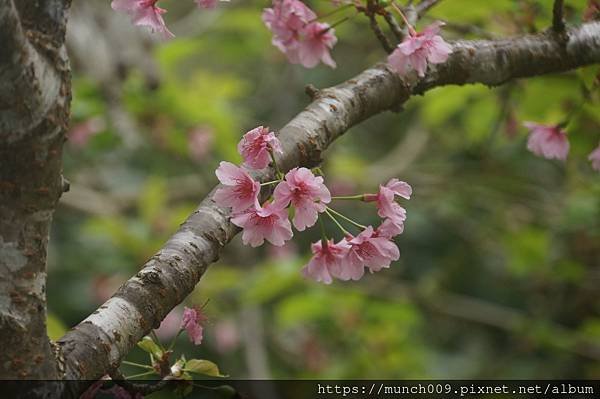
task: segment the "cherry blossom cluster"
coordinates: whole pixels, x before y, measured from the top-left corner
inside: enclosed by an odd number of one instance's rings
[[[244,134],[237,148],[244,160],[242,167],[223,160],[215,172],[222,185],[213,196],[215,203],[232,209],[231,222],[242,229],[242,242],[255,248],[267,241],[276,246],[281,246],[293,237],[292,225],[299,231],[303,231],[321,221],[322,239],[312,245],[313,257],[303,269],[304,276],[328,284],[335,278],[341,280],[358,280],[363,276],[366,268],[373,272],[389,267],[391,262],[399,259],[401,253],[392,239],[403,232],[407,212],[396,200],[397,196],[409,200],[413,192],[410,185],[395,178],[380,186],[378,192],[351,196],[333,197],[325,184],[319,169],[313,170],[302,167],[293,168],[284,175],[280,172],[275,159],[275,153],[282,153],[282,147],[276,135],[267,128],[260,126]],[[378,214],[383,220],[377,228],[362,225],[328,206],[334,199],[343,200],[357,200],[375,203]],[[278,179],[260,184],[251,176],[250,171],[263,169],[269,166],[275,167]],[[336,243],[328,237],[321,219],[324,215],[331,219],[345,236]],[[268,199],[261,204],[261,186],[276,185]],[[344,228],[341,222],[349,223],[361,231],[355,236]],[[289,217],[290,213],[294,214],[290,223]]]
[[[566,130],[560,125],[549,125],[531,122],[525,122],[524,125],[530,132],[526,148],[536,155],[549,159],[555,159],[565,161],[569,152],[570,146]],[[589,154],[588,159],[591,163],[593,169],[600,172],[600,144]]]
[[[287,56],[290,63],[302,65],[307,68],[314,68],[320,61],[334,69],[337,65],[329,53],[337,41],[334,30],[331,26],[325,23],[317,22],[318,17],[315,12],[299,0],[273,0],[273,6],[264,10],[262,16],[263,21],[267,27],[273,34],[272,43]]]
[[[412,70],[416,71],[419,77],[424,77],[429,64],[437,64],[445,62],[452,52],[452,47],[439,35],[440,29],[445,23],[437,21],[424,28],[422,32],[417,32],[405,19],[409,32],[407,36],[388,57],[388,65],[395,72],[404,77]],[[525,121],[524,125],[530,132],[527,144],[527,148],[533,153],[544,158],[565,161],[569,152],[570,146],[566,131],[562,125],[549,125]],[[587,156],[594,170],[600,171],[600,144]]]
[[[129,16],[133,24],[137,26],[145,26],[150,28],[154,32],[158,33],[166,39],[174,37],[173,33],[169,31],[162,16],[167,11],[157,5],[159,0],[112,0],[111,4],[112,10],[124,12]],[[194,0],[198,8],[205,9],[212,9],[216,7],[219,1],[230,1],[228,0]]]
[[[416,71],[419,77],[424,77],[429,64],[437,64],[445,62],[452,51],[452,47],[439,35],[440,29],[445,23],[437,21],[424,28],[422,32],[418,32],[406,21],[409,33],[405,38],[388,57],[388,63],[392,70],[404,77],[411,69]]]

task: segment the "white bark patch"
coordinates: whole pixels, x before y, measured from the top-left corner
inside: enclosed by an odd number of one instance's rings
[[[13,242],[4,242],[0,236],[0,269],[4,277],[8,273],[13,273],[19,270],[24,267],[27,263],[27,259],[17,247],[17,243]]]
[[[90,322],[96,326],[110,338],[110,356],[111,362],[117,362],[121,358],[120,354],[126,353],[129,349],[129,335],[139,338],[135,335],[139,333],[139,321],[142,320],[142,316],[135,307],[135,306],[124,299],[117,297],[111,297],[103,306],[103,311],[92,314],[81,323]]]
[[[35,296],[40,299],[44,300],[44,291],[46,279],[47,276],[45,272],[41,272],[36,274],[27,288],[28,295]]]

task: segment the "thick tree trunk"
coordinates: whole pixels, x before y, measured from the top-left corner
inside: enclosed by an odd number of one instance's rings
[[[0,346],[0,377],[4,379],[59,379],[62,374],[52,346],[46,334],[46,263],[48,236],[53,210],[66,185],[61,175],[62,149],[69,118],[70,94],[70,72],[64,44],[68,0],[48,0],[26,1],[0,0]]]

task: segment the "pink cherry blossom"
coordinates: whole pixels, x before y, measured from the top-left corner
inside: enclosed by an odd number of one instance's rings
[[[376,235],[372,227],[369,226],[355,237],[347,237],[346,239],[350,247],[346,257],[340,274],[340,278],[345,280],[349,279],[356,280],[360,279],[363,275],[365,266],[369,268],[371,272],[375,272],[390,266],[391,262],[399,259],[400,255],[399,250],[395,243],[384,237]]]
[[[398,223],[391,219],[387,218],[382,223],[375,231],[375,235],[379,237],[384,237],[390,239],[394,237],[403,233],[404,229],[404,223]]]
[[[316,22],[317,15],[300,0],[274,0],[273,7],[264,10],[262,17],[265,24],[273,33],[272,43],[287,56],[290,63],[303,65],[308,68],[313,68],[321,61],[334,69],[336,65],[329,52],[337,41],[333,29],[327,24]]]
[[[295,214],[293,220],[294,225],[300,232],[312,226],[316,223],[319,212],[324,212],[326,208],[326,204],[331,202],[331,194],[324,184],[322,176],[315,176],[308,168],[294,168],[287,173],[284,180],[278,184],[274,191],[274,199],[281,207],[285,207],[291,203],[295,209]]]
[[[167,13],[165,9],[159,8],[156,4],[159,0],[112,0],[111,7],[116,11],[122,11],[128,14],[133,24],[139,26],[147,26],[153,31],[160,33],[166,38],[171,38],[175,36],[168,30],[161,14]]]
[[[200,345],[203,338],[203,326],[200,324],[207,320],[207,318],[200,310],[192,308],[184,307],[181,329],[185,329],[191,342],[195,345]]]
[[[272,31],[273,35],[272,43],[285,53],[289,47],[294,47],[300,36],[301,31],[309,22],[317,17],[315,13],[301,1],[297,0],[273,0],[273,8],[268,8],[263,11],[262,18],[268,29]]]
[[[332,68],[336,68],[336,64],[330,54],[330,50],[336,44],[337,40],[334,29],[330,28],[328,24],[313,22],[306,26],[302,31],[302,40],[298,41],[296,46],[297,54],[297,62],[290,61],[293,63],[298,63],[307,68],[314,68],[320,61]]]
[[[532,122],[525,122],[524,125],[530,132],[527,144],[527,148],[536,155],[549,159],[566,160],[570,147],[566,132],[558,126],[540,124]]]
[[[222,161],[215,172],[219,180],[224,186],[216,191],[213,198],[219,205],[231,207],[234,212],[239,212],[253,206],[258,205],[258,197],[260,190],[260,183],[256,182],[244,169],[229,162]]]
[[[381,185],[378,194],[366,194],[363,199],[368,202],[375,201],[378,209],[378,215],[383,218],[391,218],[395,224],[401,225],[406,218],[406,210],[395,201],[395,196],[399,196],[409,200],[412,193],[412,189],[410,185],[393,177],[386,185]]]
[[[598,145],[598,146],[588,157],[588,161],[589,159],[592,163],[592,168],[595,170],[600,172],[600,145]]]
[[[342,272],[342,265],[347,255],[350,246],[346,240],[341,240],[338,244],[334,244],[332,240],[322,240],[311,245],[313,256],[309,262],[302,270],[303,275],[308,278],[311,278],[318,282],[322,282],[326,284],[330,284],[334,277],[340,276]]]
[[[242,138],[238,145],[238,151],[243,157],[245,166],[255,169],[262,169],[268,166],[271,160],[270,151],[275,152],[282,153],[281,144],[279,140],[273,132],[269,132],[269,129],[262,126],[260,126],[247,132]]]
[[[212,9],[216,8],[219,1],[226,1],[228,2],[230,0],[195,0],[196,3],[199,8],[206,9]]]
[[[392,53],[388,58],[388,63],[393,70],[402,76],[406,75],[410,68],[414,69],[420,77],[424,76],[427,69],[427,63],[436,64],[445,62],[452,51],[452,47],[439,35],[440,28],[445,23],[438,21],[426,27],[421,33],[410,30],[409,34],[404,40]]]
[[[286,241],[292,238],[293,234],[288,217],[287,210],[276,203],[267,203],[263,206],[254,206],[232,217],[231,222],[239,227],[243,228],[242,241],[245,245],[249,245],[255,247],[262,245],[265,239],[275,246],[283,246]]]

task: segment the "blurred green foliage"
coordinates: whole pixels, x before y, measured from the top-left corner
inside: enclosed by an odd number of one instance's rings
[[[365,276],[361,281],[324,286],[303,280],[299,270],[309,257],[309,243],[319,238],[319,231],[299,232],[285,252],[242,247],[238,236],[224,252],[221,261],[211,267],[187,303],[203,304],[209,297],[207,337],[200,347],[190,347],[182,337],[179,347],[188,356],[215,360],[223,372],[234,377],[255,376],[289,378],[554,378],[600,378],[600,174],[593,172],[585,157],[600,141],[599,93],[590,90],[600,68],[590,67],[564,74],[517,81],[495,89],[482,86],[442,87],[409,101],[403,113],[379,115],[352,129],[327,152],[324,168],[327,182],[339,193],[374,192],[378,184],[396,176],[414,186],[414,197],[406,205],[408,216],[405,233],[397,239],[403,258],[378,274]],[[259,20],[263,2],[250,1],[227,4],[191,33],[177,31],[178,39],[157,45],[153,54],[161,70],[158,88],[148,88],[142,75],[133,69],[123,84],[123,104],[143,132],[143,145],[133,150],[123,147],[121,135],[110,122],[83,147],[66,144],[65,172],[75,191],[81,186],[99,198],[68,201],[57,211],[51,238],[48,287],[50,335],[54,338],[92,312],[149,258],[166,240],[216,182],[213,172],[220,159],[239,161],[235,145],[244,132],[260,124],[279,129],[308,103],[303,85],[330,86],[347,79],[385,56],[364,21],[357,17],[335,29],[340,40],[333,53],[339,66],[335,71],[322,66],[309,71],[288,63],[270,43],[270,35]],[[427,17],[476,26],[501,37],[545,28],[550,21],[551,1],[442,1]],[[526,150],[523,120],[556,124],[571,114],[568,131],[572,149],[566,164],[540,159]],[[101,86],[74,68],[73,125],[98,117],[109,119]],[[199,126],[211,132],[212,144],[204,157],[194,157],[190,151],[191,132]],[[346,202],[338,208],[366,225],[377,221],[373,206]],[[568,1],[568,22],[578,23],[586,1]],[[183,5],[172,4],[171,25],[191,11]],[[443,33],[450,39],[463,36],[449,27]],[[144,360],[142,352],[134,349],[130,358]],[[332,5],[322,2],[316,8],[327,11]],[[256,360],[256,349],[265,356]]]

